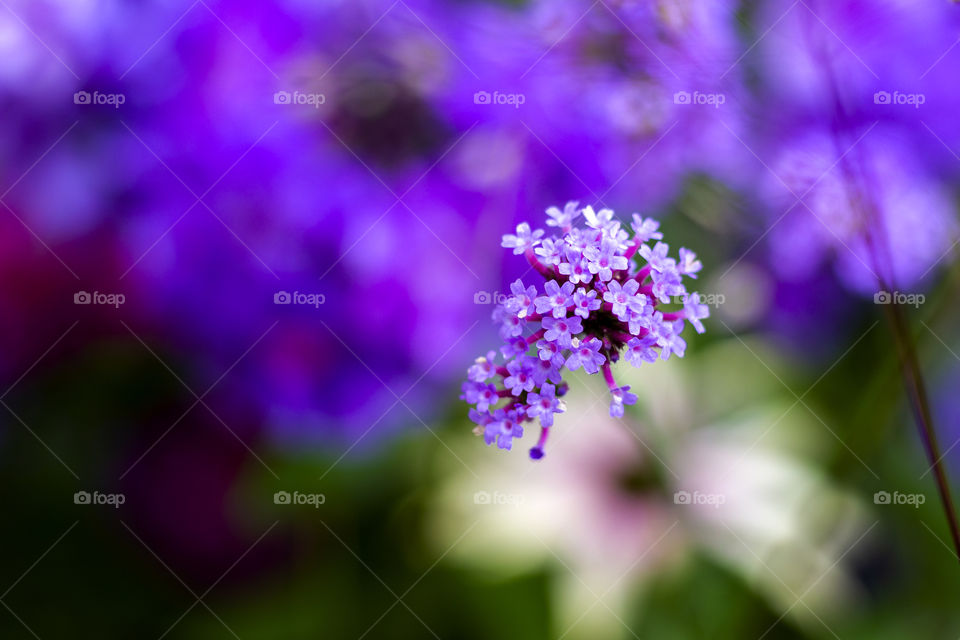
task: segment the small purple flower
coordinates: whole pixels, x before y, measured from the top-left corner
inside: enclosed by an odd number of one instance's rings
[[[651,272],[651,277],[653,281],[652,291],[654,296],[664,303],[670,303],[673,296],[683,296],[686,292],[682,282],[681,276],[676,267],[671,259],[670,263],[663,263],[661,271],[655,270]]]
[[[493,419],[491,414],[487,411],[479,411],[475,409],[470,409],[468,412],[468,418],[481,428],[490,423]],[[478,432],[476,428],[474,432]]]
[[[565,317],[567,313],[567,308],[572,302],[572,297],[574,293],[574,285],[570,282],[564,283],[562,287],[554,280],[546,281],[544,289],[546,295],[538,297],[534,300],[537,312],[543,314],[552,313],[553,317],[560,318]]]
[[[581,323],[581,318],[577,316],[573,316],[569,318],[563,318],[547,317],[542,320],[542,325],[545,330],[544,338],[548,341],[555,341],[562,347],[570,347],[572,338],[583,331]]]
[[[630,279],[623,285],[614,280],[609,283],[608,289],[603,296],[604,300],[612,304],[612,312],[622,321],[627,321],[631,311],[637,313],[641,312],[646,305],[646,297],[643,295],[638,295],[639,283],[635,280]]]
[[[663,342],[667,340],[672,333],[672,327],[669,323],[665,321],[662,313],[656,310],[652,315],[647,323],[646,328],[650,337],[657,341],[658,346],[662,346]]]
[[[659,228],[659,222],[650,218],[644,219],[640,215],[635,213],[633,216],[633,228],[637,242],[645,243],[652,239],[663,239],[663,234],[657,231]]]
[[[597,291],[593,289],[587,290],[581,287],[576,290],[574,294],[574,302],[575,308],[574,313],[584,319],[588,318],[591,312],[601,307],[601,302],[597,297]]]
[[[561,353],[562,348],[557,342],[546,340],[541,340],[537,342],[537,347],[539,351],[539,359],[543,361],[548,361],[554,364],[561,365],[565,359]],[[559,358],[559,364],[557,361]]]
[[[619,226],[619,222],[613,219],[614,212],[610,209],[605,208],[595,213],[592,206],[588,206],[583,209],[582,213],[589,227],[602,230],[606,230],[615,225]]]
[[[704,333],[705,329],[701,320],[709,317],[710,313],[707,305],[700,303],[700,298],[698,293],[692,293],[685,299],[683,311],[683,316],[694,328],[698,334]]]
[[[496,441],[498,447],[507,450],[511,450],[513,438],[523,437],[523,428],[520,422],[521,417],[516,410],[496,409],[489,419],[485,419],[484,432],[484,441],[489,445]]]
[[[647,333],[650,329],[654,309],[653,305],[646,305],[639,312],[631,309],[628,321],[628,329],[630,334],[635,335],[639,335]]]
[[[697,258],[695,253],[685,248],[679,249],[679,257],[678,272],[693,279],[697,279],[697,274],[702,268],[702,264]]]
[[[539,229],[532,232],[529,224],[525,222],[518,225],[516,229],[516,235],[508,234],[503,235],[501,246],[505,248],[512,248],[515,255],[522,254],[527,250],[537,246],[540,242],[540,238],[544,235],[544,231]]]
[[[602,242],[600,247],[593,246],[589,247],[584,251],[584,255],[587,260],[588,266],[588,270],[599,278],[602,282],[610,281],[613,277],[613,270],[626,270],[629,265],[628,259],[624,256],[616,254],[617,247],[613,240],[605,238]]]
[[[484,384],[470,381],[466,381],[461,384],[462,393],[460,399],[470,404],[475,404],[479,397],[480,391],[486,387]]]
[[[573,258],[579,258],[587,247],[592,246],[596,232],[590,230],[589,234],[586,230],[578,228],[573,228],[564,236],[563,241],[567,249],[571,250],[570,256]]]
[[[485,385],[478,393],[478,398],[476,404],[476,409],[479,411],[485,411],[498,402],[499,396],[495,386],[491,384],[492,385]]]
[[[592,279],[594,275],[590,272],[588,262],[583,258],[581,254],[574,254],[572,251],[568,251],[566,261],[561,262],[558,267],[560,274],[567,276],[571,284],[589,283]]]
[[[497,419],[493,416],[490,416],[489,420],[485,422],[483,431],[485,443],[489,446],[490,444],[494,443],[500,434],[500,428],[502,421]]]
[[[476,404],[476,409],[481,412],[485,411],[492,405],[496,404],[499,399],[496,387],[492,384],[474,383],[467,382],[462,385],[463,395],[460,397],[469,404]]]
[[[470,367],[468,371],[468,379],[473,382],[482,382],[496,375],[496,366],[494,362],[496,357],[496,351],[489,351],[485,357],[480,357],[476,359],[475,364]]]
[[[554,227],[559,227],[564,230],[570,229],[575,219],[580,216],[581,212],[578,208],[579,203],[575,201],[567,202],[562,211],[558,208],[553,206],[549,207],[546,211],[548,218],[546,225]]]
[[[566,367],[572,371],[578,369],[582,366],[588,374],[594,374],[598,372],[600,367],[606,360],[605,355],[598,353],[603,343],[594,336],[586,340],[579,341],[579,344],[574,345],[573,350],[566,362]]]
[[[652,249],[646,244],[642,245],[639,250],[640,256],[647,261],[654,272],[661,272],[671,266],[675,266],[675,261],[667,256],[669,246],[662,242],[658,242]]]
[[[494,310],[492,316],[495,321],[501,324],[499,332],[501,338],[507,339],[521,335],[526,325],[526,320],[521,318],[504,305],[498,305]]]
[[[524,432],[521,422],[522,416],[517,410],[510,410],[505,412],[505,416],[500,422],[500,433],[497,439],[497,445],[500,449],[509,450],[512,448],[512,443],[513,439],[522,437]]]
[[[548,381],[558,384],[562,382],[562,378],[559,367],[563,365],[564,358],[560,355],[558,363],[552,360],[545,360],[537,359],[533,361],[533,373],[535,385],[541,385]]]
[[[512,358],[526,353],[528,349],[528,344],[523,337],[516,337],[509,340],[501,347],[500,351],[506,359]]]
[[[539,393],[533,393],[528,396],[528,404],[527,415],[532,418],[539,418],[541,426],[546,427],[551,427],[554,423],[554,414],[565,412],[565,406],[563,402],[555,396],[555,386],[551,384],[543,384]]]
[[[683,357],[687,343],[680,336],[683,326],[683,321],[679,320],[673,323],[664,322],[660,325],[661,329],[657,337],[657,342],[661,349],[661,357],[664,361],[668,360],[671,354],[675,354],[679,357]]]
[[[624,252],[630,245],[630,234],[625,230],[618,228],[614,231],[610,229],[605,236],[605,240],[610,243],[613,248],[616,252]],[[629,267],[629,258],[628,263],[627,270]]]
[[[640,367],[644,362],[649,363],[656,362],[658,355],[654,348],[657,344],[656,338],[649,336],[645,336],[641,338],[635,337],[628,341],[626,345],[626,359],[633,367]]]
[[[492,413],[488,411],[479,411],[475,409],[470,409],[468,413],[469,419],[477,425],[473,430],[474,434],[483,436],[486,445],[490,445],[495,439],[499,430],[498,427],[491,428],[490,425],[496,421]]]
[[[511,390],[512,395],[518,396],[524,391],[532,391],[535,383],[533,374],[532,359],[526,356],[522,356],[513,360],[507,364],[507,370],[511,374],[504,379],[505,386]]]
[[[536,287],[532,286],[525,288],[521,280],[519,279],[511,284],[511,291],[513,295],[506,301],[505,308],[519,318],[524,318],[534,312],[534,299],[537,293]]]
[[[542,263],[549,266],[555,266],[561,263],[563,246],[557,241],[551,238],[542,241],[541,245],[536,248],[534,252]]]
[[[610,417],[622,418],[624,415],[624,405],[634,405],[638,399],[636,395],[629,392],[630,386],[623,386],[611,390]]]

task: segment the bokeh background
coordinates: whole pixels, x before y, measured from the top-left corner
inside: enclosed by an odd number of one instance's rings
[[[945,0],[514,0],[0,0],[0,505],[0,635],[4,638],[738,638],[956,638],[960,573],[926,460],[908,412],[876,276],[896,285],[929,386],[948,473],[960,477],[960,342],[956,255],[960,177],[960,6]],[[489,304],[526,266],[498,246],[501,235],[569,200],[660,218],[669,241],[696,249],[705,263],[700,289],[723,300],[685,358],[622,374],[641,400],[623,420],[610,419],[597,381],[576,376],[547,458],[484,448],[456,397],[467,365],[498,343]],[[878,261],[865,240],[871,233],[886,238],[888,252]],[[856,213],[863,201],[877,214],[868,221]]]

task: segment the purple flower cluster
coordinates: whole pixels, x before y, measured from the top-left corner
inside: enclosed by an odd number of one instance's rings
[[[684,276],[695,279],[702,266],[692,251],[680,249],[678,260],[668,256],[669,246],[663,243],[658,222],[633,214],[632,234],[623,228],[610,209],[579,208],[573,201],[562,209],[547,208],[547,225],[558,228],[563,234],[545,237],[545,231],[523,223],[517,226],[516,233],[503,236],[502,246],[524,255],[532,267],[546,279],[542,292],[518,279],[511,286],[511,295],[492,312],[505,343],[498,351],[490,351],[469,368],[461,399],[474,406],[468,414],[487,444],[497,443],[501,449],[511,449],[513,439],[523,437],[523,423],[539,419],[541,432],[537,444],[529,451],[532,459],[540,459],[556,414],[566,411],[562,398],[569,388],[562,376],[564,368],[572,371],[582,368],[589,374],[602,373],[611,393],[610,416],[623,417],[625,405],[636,404],[637,396],[616,382],[610,365],[618,361],[622,351],[632,367],[683,354],[687,345],[681,336],[686,321],[699,333],[705,332],[701,321],[710,314],[697,293],[688,293],[683,283]],[[656,307],[682,301],[683,307],[669,312]],[[574,226],[582,218],[586,227]]]

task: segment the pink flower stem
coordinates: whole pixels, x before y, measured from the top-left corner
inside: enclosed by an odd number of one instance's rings
[[[547,265],[545,265],[538,260],[532,248],[525,251],[524,255],[532,267],[538,271],[545,279],[555,279],[557,276],[554,270],[550,269]]]
[[[613,377],[612,370],[609,363],[604,363],[601,367],[603,374],[605,380],[609,388],[612,390],[619,388],[619,386],[616,382]]]

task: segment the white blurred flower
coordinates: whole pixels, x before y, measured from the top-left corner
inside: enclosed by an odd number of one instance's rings
[[[621,421],[609,417],[603,388],[570,391],[568,412],[559,417],[548,456],[534,464],[524,455],[493,456],[471,441],[466,466],[448,459],[450,474],[435,500],[437,546],[446,549],[474,523],[476,527],[449,552],[457,561],[500,578],[551,565],[559,567],[554,584],[555,628],[567,638],[629,637],[625,619],[635,616],[641,590],[656,576],[673,570],[694,551],[706,552],[747,581],[776,609],[801,624],[816,624],[850,602],[857,593],[842,558],[868,528],[856,500],[832,486],[812,462],[826,431],[807,411],[773,395],[764,379],[771,374],[745,350],[728,342],[698,355],[697,361],[617,372],[640,396],[640,409]],[[704,393],[696,375],[705,381],[728,375],[735,369],[741,397]]]

